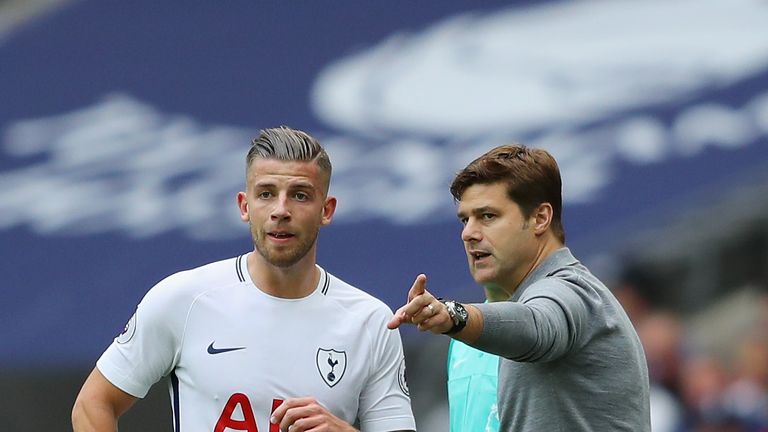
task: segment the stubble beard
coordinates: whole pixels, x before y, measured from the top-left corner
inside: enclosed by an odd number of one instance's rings
[[[487,265],[481,268],[478,268],[477,265],[472,258],[468,258],[468,265],[470,273],[476,283],[481,284],[485,283],[487,281],[479,279],[480,276],[483,272],[487,273],[489,269]]]
[[[471,273],[476,283],[481,285],[493,282],[496,276],[496,272],[492,270],[490,272],[488,267],[486,267],[479,269],[473,265],[471,269]]]
[[[319,227],[317,227],[312,235],[299,237],[299,241],[295,246],[289,247],[283,247],[278,250],[268,244],[267,234],[262,230],[257,231],[252,230],[253,243],[258,253],[271,265],[281,268],[287,268],[293,266],[305,257],[315,243],[319,232]]]

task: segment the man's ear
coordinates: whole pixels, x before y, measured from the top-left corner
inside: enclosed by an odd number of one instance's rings
[[[336,209],[337,201],[336,197],[328,196],[326,199],[322,209],[322,217],[321,224],[326,225],[330,224]]]
[[[551,224],[553,216],[553,209],[550,203],[545,202],[540,204],[535,210],[533,215],[533,223],[534,233],[537,235],[541,235],[545,233],[549,228]]]
[[[240,191],[237,195],[236,198],[240,214],[241,221],[248,223],[249,222],[248,205],[245,192]]]

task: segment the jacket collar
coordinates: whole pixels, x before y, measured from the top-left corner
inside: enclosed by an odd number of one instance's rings
[[[562,247],[551,254],[542,261],[520,284],[515,291],[510,300],[515,302],[519,299],[526,288],[536,282],[550,275],[562,267],[579,263],[579,261],[575,258],[567,247]]]

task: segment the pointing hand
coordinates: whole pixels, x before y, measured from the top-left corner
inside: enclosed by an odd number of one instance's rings
[[[397,310],[393,317],[386,326],[390,329],[395,329],[404,323],[415,324],[420,331],[430,331],[434,333],[443,333],[451,329],[453,325],[453,321],[448,314],[446,307],[431,294],[426,289],[427,276],[423,274],[419,274],[408,292],[408,300],[406,304]]]

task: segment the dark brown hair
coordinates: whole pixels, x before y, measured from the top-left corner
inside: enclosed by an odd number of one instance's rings
[[[554,158],[546,150],[530,148],[517,144],[511,144],[496,147],[473,161],[457,174],[450,187],[450,191],[456,201],[460,201],[466,189],[475,184],[490,184],[503,181],[506,185],[508,198],[519,205],[525,217],[530,217],[533,211],[542,203],[549,203],[553,209],[551,228],[558,239],[564,243],[565,235],[562,223],[562,182],[558,166]]]

